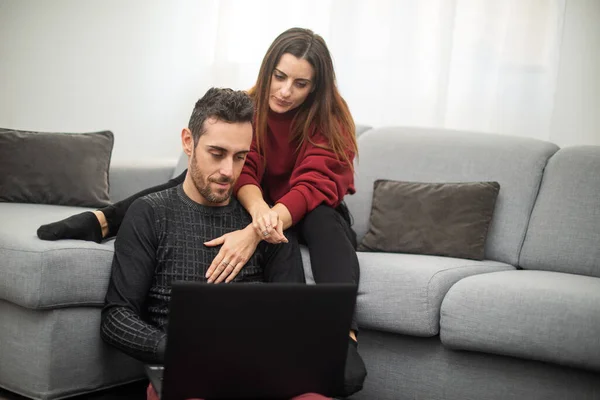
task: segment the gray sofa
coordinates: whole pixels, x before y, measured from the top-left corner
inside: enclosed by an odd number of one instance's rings
[[[486,245],[486,260],[478,261],[412,254],[360,253],[361,277],[357,307],[361,352],[370,371],[364,390],[352,398],[365,399],[600,399],[600,147],[576,147],[561,149],[551,143],[524,138],[427,129],[383,128],[368,130],[359,137],[360,158],[357,163],[356,194],[346,199],[355,221],[354,227],[360,240],[368,230],[374,179],[389,179],[426,182],[499,181],[501,188]],[[104,345],[99,337],[99,315],[110,271],[113,240],[99,244],[76,241],[42,242],[34,236],[38,224],[53,221],[82,210],[57,206],[0,203],[0,386],[32,398],[59,398],[121,384],[143,377],[138,363]],[[139,189],[163,182],[177,172],[169,165],[111,167],[111,200],[118,200]],[[307,251],[303,252],[308,281],[312,280]]]
[[[35,233],[40,224],[55,221],[85,210],[77,207],[11,203],[0,203],[0,387],[27,397],[37,399],[55,399],[89,392],[138,380],[144,376],[142,367],[139,363],[104,344],[99,336],[100,314],[108,284],[112,260],[114,239],[101,244],[75,240],[65,240],[53,242],[39,240]],[[114,202],[138,191],[167,181],[173,172],[173,163],[154,163],[146,165],[112,165],[110,172],[110,195]]]
[[[425,129],[382,128],[368,131],[359,138],[359,159],[356,178],[357,194],[348,197],[347,203],[355,219],[354,227],[360,239],[368,230],[374,179],[378,178],[425,182],[498,181],[501,187],[485,248],[486,260],[480,261],[406,254],[358,253],[361,269],[360,293],[357,309],[361,329],[360,346],[370,373],[365,388],[356,399],[600,399],[600,147],[586,146],[560,149],[551,143],[525,138]]]

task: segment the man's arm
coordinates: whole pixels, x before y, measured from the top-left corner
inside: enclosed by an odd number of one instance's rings
[[[153,363],[162,363],[164,358],[164,350],[166,339],[166,333],[143,320],[144,308],[149,290],[152,284],[156,262],[157,239],[154,225],[153,210],[146,201],[137,199],[130,207],[124,219],[117,236],[110,280],[102,313],[101,334],[103,340],[131,356],[144,362]]]

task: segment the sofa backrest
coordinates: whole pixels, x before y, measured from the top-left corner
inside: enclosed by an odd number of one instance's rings
[[[173,170],[172,178],[179,176],[183,171],[187,169],[188,163],[188,156],[182,151],[174,171]],[[359,137],[363,133],[371,129],[372,126],[356,124],[356,136]]]
[[[364,125],[356,124],[355,129],[355,133],[357,138],[367,131],[371,129],[372,129],[372,127],[368,125]]]
[[[111,163],[109,174],[109,191],[110,199],[112,203],[122,200],[136,193],[149,188],[166,183],[171,177],[173,173],[174,161],[167,159],[154,159],[150,161],[145,161],[115,162]]]
[[[188,166],[188,162],[189,158],[186,153],[182,151],[172,175],[171,178],[175,178],[177,177],[186,170]]]
[[[520,266],[525,269],[531,269],[564,272],[600,277],[600,146],[577,146],[564,148],[558,151],[549,161],[544,174],[538,197],[533,210],[520,258]]]
[[[485,250],[485,258],[516,265],[546,162],[559,148],[554,144],[534,139],[500,135],[435,129],[391,127],[371,129],[358,138],[359,156],[356,165],[356,194],[345,198],[354,219],[354,228],[360,241],[368,229],[374,180],[385,179],[420,182],[444,182],[497,181],[501,186],[492,223],[488,235]]]

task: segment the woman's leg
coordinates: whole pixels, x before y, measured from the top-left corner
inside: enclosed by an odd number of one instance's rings
[[[257,249],[262,258],[261,263],[264,268],[265,282],[294,283],[300,283],[304,284],[306,282],[300,250],[297,234],[294,228],[290,228],[284,232],[289,243],[274,244],[270,244],[264,241],[260,243]]]
[[[329,206],[321,205],[306,215],[299,225],[301,240],[309,247],[312,271],[316,283],[349,283],[358,284],[360,271],[354,244],[355,240],[355,235],[348,222],[340,212]]]
[[[122,222],[126,212],[131,204],[137,199],[145,195],[163,190],[179,185],[184,181],[187,170],[179,176],[168,181],[167,183],[150,188],[137,193],[123,200],[106,207],[96,210],[102,214],[98,216],[92,212],[88,212],[80,213],[60,221],[40,226],[37,231],[38,237],[43,240],[76,239],[92,241],[99,243],[106,237],[111,237],[116,235]],[[103,224],[102,217],[104,217],[108,228],[103,234]]]
[[[349,213],[326,206],[321,205],[306,215],[299,225],[301,240],[308,246],[315,283],[346,283],[359,284],[359,264],[355,249],[356,236],[350,226],[350,221]],[[349,340],[344,381],[344,398],[362,389],[367,372],[363,361],[357,350],[356,336]],[[351,330],[357,333],[358,327],[354,316],[351,325]]]
[[[146,189],[131,196],[110,206],[100,209],[105,216],[109,227],[109,231],[107,237],[111,237],[116,235],[124,218],[126,212],[131,204],[137,199],[148,194],[157,192],[174,187],[182,183],[185,179],[187,172],[187,168],[183,173],[163,184]]]
[[[346,216],[332,207],[321,205],[306,215],[299,225],[300,241],[306,243],[309,250],[313,275],[315,283],[347,283],[358,284],[360,272],[358,259],[355,251],[356,236],[349,223]],[[351,331],[358,332],[358,327],[354,317],[351,326]]]

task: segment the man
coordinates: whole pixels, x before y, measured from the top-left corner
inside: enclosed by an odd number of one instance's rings
[[[111,277],[102,314],[101,333],[103,340],[135,358],[147,363],[163,363],[166,341],[167,316],[172,282],[179,280],[207,281],[207,271],[219,249],[204,244],[212,239],[245,227],[253,232],[250,216],[231,194],[233,186],[239,176],[251,143],[253,109],[252,102],[244,92],[212,88],[196,104],[188,126],[181,134],[184,151],[190,156],[187,175],[182,185],[144,196],[135,201],[128,210],[117,237]],[[231,280],[235,282],[261,282],[265,280],[293,282],[304,282],[304,276],[295,243],[272,245],[264,242],[255,233],[258,249]],[[158,398],[150,386],[147,398]],[[322,396],[309,394],[301,398],[323,398]]]

